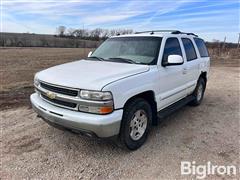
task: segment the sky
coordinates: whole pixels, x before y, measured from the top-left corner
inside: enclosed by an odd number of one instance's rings
[[[79,28],[92,29],[96,28],[113,29],[132,29],[136,31],[164,29],[175,29],[187,32],[192,32],[197,34],[208,41],[219,40],[223,41],[226,36],[226,42],[237,42],[240,31],[240,0],[153,0],[28,0],[0,0],[1,10],[1,32],[10,32],[52,34],[56,34],[56,27],[62,25],[68,28]]]

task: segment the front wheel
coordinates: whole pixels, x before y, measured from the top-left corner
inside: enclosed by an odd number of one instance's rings
[[[206,83],[204,79],[200,77],[198,81],[197,85],[192,95],[194,96],[193,102],[192,100],[190,103],[190,105],[197,106],[201,104],[204,94],[206,85]]]
[[[124,112],[121,126],[120,137],[121,144],[127,148],[131,150],[135,150],[139,148],[139,147],[143,145],[147,138],[148,133],[150,129],[152,121],[152,110],[150,104],[145,100],[141,98],[137,98],[128,103],[124,109]]]

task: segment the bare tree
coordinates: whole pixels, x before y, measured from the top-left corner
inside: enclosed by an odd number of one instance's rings
[[[110,36],[113,36],[117,34],[117,31],[115,29],[111,29],[110,32]]]
[[[83,38],[85,33],[84,31],[86,30],[82,29],[77,29],[73,32],[74,34],[74,36],[79,38]]]
[[[107,29],[103,29],[101,35],[102,40],[103,39],[107,39],[110,35],[110,31]]]
[[[95,40],[99,40],[101,34],[103,30],[99,28],[92,30],[90,34],[91,38]]]
[[[71,37],[75,36],[74,35],[75,29],[73,28],[68,28],[68,30],[66,31],[68,31],[67,35]]]
[[[69,28],[67,30],[65,26],[60,26],[56,29],[58,37],[59,36],[63,36],[70,37],[75,38],[73,37],[84,39],[90,39],[95,40],[106,39],[111,36],[114,36],[120,34],[132,34],[133,32],[133,30],[131,29],[107,29],[97,28],[92,30],[84,29],[80,29],[82,28],[77,29]]]

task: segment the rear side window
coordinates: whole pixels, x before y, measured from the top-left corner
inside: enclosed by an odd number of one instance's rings
[[[191,40],[187,38],[182,38],[182,40],[184,47],[186,53],[187,61],[191,61],[195,59],[197,59],[196,51],[195,50],[194,46]]]
[[[167,62],[167,59],[169,55],[178,55],[182,56],[182,54],[179,42],[177,38],[168,38],[166,41],[164,50],[162,62]]]
[[[206,46],[203,40],[198,38],[194,38],[194,40],[197,46],[201,57],[209,57],[208,51]]]

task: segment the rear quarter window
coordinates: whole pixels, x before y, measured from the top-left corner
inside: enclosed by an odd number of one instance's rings
[[[198,38],[194,38],[194,40],[196,44],[199,51],[201,57],[209,57],[208,51],[204,41],[203,40]]]

